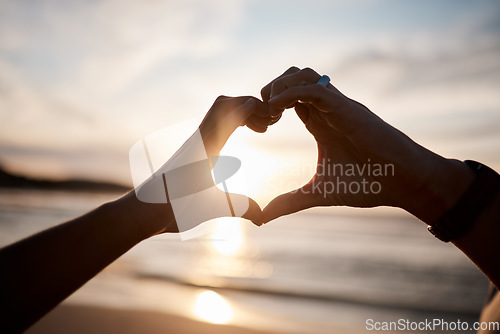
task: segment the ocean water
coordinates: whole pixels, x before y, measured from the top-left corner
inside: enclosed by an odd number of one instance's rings
[[[475,266],[453,245],[441,243],[427,232],[424,225],[405,213],[394,210],[353,209],[329,208],[329,210],[311,210],[279,219],[262,227],[257,227],[246,221],[218,220],[216,232],[201,238],[181,242],[177,235],[161,235],[142,242],[119,260],[127,265],[129,275],[138,279],[148,278],[178,283],[184,285],[225,289],[269,296],[303,298],[321,303],[333,301],[429,312],[445,312],[463,316],[475,317],[480,312],[487,290],[487,281]],[[6,245],[30,234],[74,217],[118,196],[117,194],[101,194],[54,192],[34,190],[4,190],[0,190],[0,245]]]

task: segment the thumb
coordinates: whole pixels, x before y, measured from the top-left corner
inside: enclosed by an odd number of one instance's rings
[[[245,120],[255,111],[256,106],[256,102],[254,98],[250,97],[239,97],[237,98],[233,98],[234,102],[228,103],[219,117],[217,126],[220,130],[218,131],[223,131],[226,141],[232,133],[233,133],[235,129],[244,124]],[[235,106],[232,104],[238,103],[239,101],[239,105]]]
[[[309,117],[309,109],[303,104],[299,102],[295,104],[295,109],[296,113],[301,121],[305,124],[307,124],[307,121]]]
[[[252,199],[244,195],[231,193],[225,193],[229,196],[233,211],[235,216],[247,219],[253,222],[255,225],[260,226],[263,224],[262,219],[262,211],[259,205]]]
[[[285,215],[287,215],[313,207],[323,205],[319,199],[312,193],[312,189],[310,184],[308,184],[303,187],[287,193],[282,194],[273,199],[262,211],[262,223],[264,224],[270,221]]]

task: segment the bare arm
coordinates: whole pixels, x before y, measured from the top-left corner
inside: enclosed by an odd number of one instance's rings
[[[6,247],[0,251],[0,266],[2,270],[0,277],[0,294],[2,298],[0,305],[0,332],[19,332],[23,331],[111,263],[139,242],[151,236],[168,230],[172,231],[176,228],[170,204],[145,204],[136,199],[133,191],[118,200],[101,206],[85,215],[37,234]]]

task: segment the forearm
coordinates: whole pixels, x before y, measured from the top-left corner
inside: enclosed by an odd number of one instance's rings
[[[423,170],[414,170],[413,179],[418,180],[422,182],[417,191],[411,193],[403,203],[401,203],[402,208],[411,213],[422,221],[429,225],[433,223],[443,215],[446,211],[450,210],[474,180],[474,172],[464,163],[457,160],[444,158],[422,147],[421,160],[428,161],[422,165],[431,171],[430,173]],[[428,176],[424,180],[420,179],[422,173]]]
[[[15,332],[24,330],[102,270],[108,265],[142,240],[157,233],[174,218],[168,205],[150,205],[138,202],[133,192],[116,201],[103,205],[80,217],[29,237],[5,248],[0,251],[0,265],[2,272],[0,279],[1,311],[0,331]],[[144,218],[143,225],[140,219],[142,214]]]

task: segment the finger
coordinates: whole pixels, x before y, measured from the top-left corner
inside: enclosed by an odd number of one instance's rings
[[[273,118],[270,113],[268,104],[257,100],[254,112],[245,120],[245,125],[254,131],[264,133],[267,129],[268,125],[275,123],[278,120],[274,116],[275,121],[273,123]]]
[[[252,114],[256,102],[254,98],[248,98],[243,104],[242,102],[233,109],[228,109],[236,103],[231,100],[225,100],[222,98],[218,98],[214,104],[214,105],[202,122],[199,128],[208,156],[216,156],[220,151],[230,136],[237,127],[244,124],[245,120]],[[223,101],[227,101],[225,105],[220,105]]]
[[[272,200],[262,211],[262,223],[264,224],[279,217],[297,212],[309,208],[321,205],[325,205],[312,193],[311,185],[309,184],[301,188],[295,190],[291,192],[280,195]]]
[[[272,125],[279,121],[282,115],[282,113],[281,113],[278,115],[272,116],[269,125]]]
[[[305,86],[297,86],[289,88],[278,95],[273,97],[269,101],[269,103],[272,108],[285,108],[291,105],[295,105],[297,102],[310,103],[323,112],[328,113],[335,111],[346,99],[345,97],[326,87],[320,85],[313,84]]]
[[[307,121],[309,117],[309,109],[304,104],[300,103],[296,103],[295,108],[296,113],[301,121],[305,124],[307,124]]]
[[[292,66],[281,75],[273,80],[268,84],[261,89],[261,96],[263,101],[266,102],[270,99],[271,92],[271,88],[274,82],[280,78],[287,75],[300,71],[299,67]]]
[[[245,125],[252,130],[256,132],[262,133],[266,131],[271,122],[271,118],[265,119],[253,117],[250,117],[245,120]]]
[[[253,113],[253,115],[255,115],[261,117],[270,117],[270,108],[268,103],[266,102],[264,102],[256,98],[252,97],[255,101],[255,109]]]
[[[255,114],[261,117],[263,117],[270,118],[269,123],[269,125],[276,123],[281,117],[284,110],[277,110],[272,108],[268,103],[269,102],[262,102],[266,109],[266,113],[265,115],[259,114]]]
[[[269,105],[268,103],[265,103],[258,99],[252,96],[246,96],[232,97],[222,96],[217,99],[218,106],[221,110],[223,114],[229,113],[247,103],[251,104],[252,108],[251,113],[245,117],[257,118],[266,118],[269,122],[271,117]],[[264,123],[264,120],[260,121],[259,119],[259,123]],[[240,125],[244,125],[243,121]]]
[[[259,205],[252,199],[244,195],[231,193],[227,193],[229,196],[234,213],[236,217],[244,218],[249,220],[253,223],[258,226],[262,226],[262,211]]]
[[[365,108],[352,108],[353,101],[344,96],[343,94],[335,90],[319,85],[314,84],[312,85],[291,87],[279,95],[272,98],[268,103],[274,108],[280,108],[296,103],[308,103],[325,114],[328,124],[334,127],[341,132],[347,135],[354,131],[360,126],[372,119],[374,115]],[[299,116],[306,116],[301,107],[299,107]]]
[[[268,113],[269,108],[268,104],[263,102],[257,98],[252,96],[241,96],[233,97],[229,96],[221,95],[215,101],[211,109],[215,109],[220,110],[223,112],[227,112],[236,109],[242,105],[250,99],[255,103],[255,108],[254,112],[258,114],[266,115],[270,114]]]
[[[248,98],[245,102],[241,104],[232,110],[228,110],[223,117],[223,121],[221,118],[221,125],[227,127],[228,132],[231,131],[227,137],[234,131],[237,127],[245,124],[246,120],[250,118],[255,110],[257,104],[254,98]],[[232,109],[230,105],[225,108]]]
[[[259,133],[263,133],[267,131],[267,129],[268,123],[262,124],[258,122],[251,119],[247,119],[245,122],[245,125],[252,130]]]
[[[255,123],[265,126],[267,126],[273,119],[274,118],[269,115],[265,116],[261,116],[257,115],[254,113],[252,113],[245,121],[245,123],[250,120],[254,122]]]
[[[287,89],[291,87],[309,85],[317,82],[321,76],[315,71],[309,68],[305,68],[301,70],[281,77],[277,79],[273,82],[271,87],[270,98],[280,94]]]

